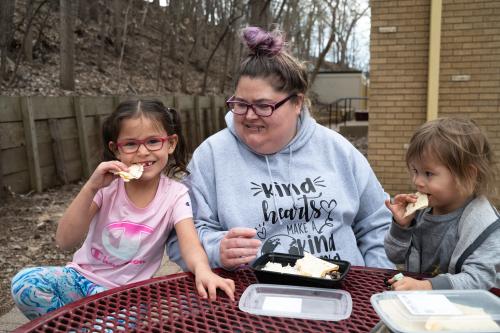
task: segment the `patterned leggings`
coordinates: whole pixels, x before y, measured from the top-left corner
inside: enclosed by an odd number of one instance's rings
[[[12,280],[11,289],[11,294],[16,305],[28,319],[32,320],[56,309],[87,296],[93,295],[106,290],[106,288],[98,285],[89,280],[72,268],[66,267],[34,267],[30,268],[26,268],[17,273]]]

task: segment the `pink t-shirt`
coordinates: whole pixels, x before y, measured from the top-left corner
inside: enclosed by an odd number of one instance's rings
[[[87,278],[97,284],[110,288],[151,278],[160,266],[167,238],[174,225],[180,221],[192,217],[192,210],[187,188],[180,183],[162,175],[159,184],[155,197],[146,208],[138,208],[131,202],[126,193],[123,180],[119,178],[115,180],[108,186],[99,190],[93,199],[99,208],[90,225],[88,234],[81,248],[77,250],[68,266],[74,268]]]

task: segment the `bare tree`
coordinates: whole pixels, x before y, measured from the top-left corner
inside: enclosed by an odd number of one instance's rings
[[[77,9],[78,17],[83,23],[87,23],[89,18],[89,11],[91,3],[91,1],[89,0],[77,0],[78,4],[76,5],[78,5]]]
[[[33,60],[33,33],[32,24],[31,24],[29,25],[28,25],[25,32],[26,36],[24,40],[24,46],[23,44],[25,58],[28,62],[32,62]],[[26,5],[26,18],[28,22],[32,21],[31,15],[32,17],[33,13],[33,0],[27,0]]]
[[[70,0],[60,0],[60,85],[62,89],[69,90],[75,90],[74,69],[74,15],[73,2]]]
[[[98,51],[97,66],[99,71],[104,72],[104,68],[103,63],[104,53],[106,45],[106,19],[107,15],[106,14],[107,8],[105,4],[104,5],[104,0],[99,0],[98,3],[99,13],[98,17],[99,31],[100,42],[98,44],[99,46]]]
[[[276,21],[278,21],[280,20],[282,15],[284,11],[285,6],[287,2],[287,0],[282,0],[281,5],[280,4],[279,9],[274,17]]]
[[[122,16],[123,5],[122,0],[114,0],[111,2],[112,8],[111,7],[112,17],[112,22],[113,40],[115,53],[118,57],[120,54],[121,46],[122,42],[120,38],[122,34],[121,16]]]
[[[189,71],[188,68],[191,50],[192,50],[192,44],[194,44],[194,38],[190,34],[193,30],[193,28],[189,26],[193,25],[193,15],[194,9],[196,9],[196,0],[187,0],[189,1],[184,1],[184,5],[182,15],[182,23],[179,27],[182,29],[183,33],[180,34],[181,38],[182,60],[182,66],[180,79],[181,79],[180,88],[183,93],[189,93],[188,84],[188,75]]]
[[[172,59],[176,59],[177,57],[176,51],[178,46],[179,40],[179,34],[178,36],[180,18],[182,14],[181,10],[182,8],[182,0],[170,0],[170,4],[168,10],[169,15],[168,20],[170,24],[168,33],[169,39],[169,57]]]
[[[233,6],[234,10],[227,22],[227,23],[223,31],[219,37],[216,44],[208,58],[205,66],[203,82],[202,87],[202,95],[206,94],[207,85],[207,81],[211,62],[216,52],[226,36],[231,30],[231,26],[236,22],[242,17],[244,16],[244,13],[239,11],[237,7]]]
[[[249,0],[249,7],[250,14],[249,21],[249,25],[253,26],[257,26],[265,29],[269,29],[269,25],[272,21],[271,8],[271,0]]]
[[[159,92],[160,86],[160,80],[162,76],[163,68],[164,49],[165,39],[166,32],[165,29],[167,25],[167,19],[168,21],[167,15],[163,7],[162,10],[162,16],[161,18],[162,22],[160,32],[161,36],[160,49],[160,53],[158,57],[157,81],[156,86],[156,91]]]
[[[13,24],[15,4],[15,0],[2,0],[0,3],[0,50],[1,54],[0,67],[0,80],[6,79],[6,73],[7,55],[10,43],[12,39],[14,29],[13,28]]]
[[[49,25],[48,22],[52,12],[54,12],[50,10],[46,10],[43,14],[43,18],[40,19],[40,23],[38,26],[38,30],[36,40],[33,46],[33,51],[39,49],[40,49],[44,35],[44,30],[46,30]]]
[[[121,47],[119,60],[118,67],[117,91],[118,93],[120,88],[121,82],[121,67],[123,59],[127,38],[127,33],[129,14],[131,8],[132,2],[132,0],[128,0],[127,6],[126,8],[123,27],[123,31],[121,41]]]
[[[229,59],[231,54],[233,54],[233,48],[234,38],[229,37],[225,39],[225,48],[223,66],[221,72],[220,70],[219,87],[219,91],[220,93],[224,93],[229,65]]]
[[[344,0],[342,13],[341,20],[338,25],[340,27],[337,32],[337,40],[336,44],[337,46],[336,50],[337,56],[337,63],[344,66],[348,67],[350,64],[347,55],[349,51],[348,47],[354,28],[358,22],[367,12],[369,8],[368,6],[364,8],[360,8],[356,1],[348,1]]]
[[[78,32],[87,41],[89,32],[95,35],[94,42],[95,58],[82,60],[96,66],[102,72],[118,69],[117,82],[114,88],[122,91],[124,82],[130,91],[135,91],[130,78],[146,74],[146,81],[152,79],[157,92],[179,90],[189,93],[199,86],[202,93],[228,90],[229,81],[239,65],[243,47],[239,40],[240,27],[255,25],[269,30],[277,26],[284,32],[292,53],[301,59],[310,62],[314,68],[310,78],[314,79],[319,69],[330,63],[337,63],[341,66],[350,66],[354,62],[353,43],[355,27],[359,20],[368,11],[355,0],[170,0],[164,11],[160,11],[158,1],[150,2],[142,0],[31,0],[17,1],[18,7],[15,13],[27,13],[17,24],[16,36],[22,36],[22,40],[9,40],[8,26],[12,26],[15,0],[0,0],[0,47],[1,55],[0,76],[5,77],[7,57],[15,61],[8,85],[12,86],[21,76],[15,74],[24,61],[30,61],[30,55],[50,57],[51,44],[48,32],[53,21],[49,9],[36,16],[40,5],[46,2],[60,9],[61,19],[60,33],[61,39],[60,49],[61,61],[60,84],[68,89],[74,89],[74,19],[80,17]],[[106,53],[108,46],[110,52],[114,52],[117,66],[109,69],[105,68]],[[199,71],[200,84],[193,82],[192,70]],[[9,53],[9,48],[16,46],[16,56]],[[141,66],[128,66],[128,61],[134,61]],[[86,44],[82,50],[90,49]],[[66,9],[70,2],[72,9]],[[48,35],[42,34],[45,28]]]
[[[89,7],[88,10],[89,19],[95,22],[98,22],[100,9],[101,7],[99,2],[101,1],[99,0],[86,0],[88,7]],[[79,0],[82,1],[84,0]]]
[[[143,4],[143,8],[141,21],[140,25],[142,28],[145,24],[146,19],[149,9],[150,4],[149,1],[144,1]]]
[[[303,38],[304,42],[302,56],[306,60],[310,58],[311,54],[312,35],[314,26],[316,21],[316,18],[319,14],[319,8],[317,5],[316,1],[312,1],[309,12],[306,18],[305,25],[304,34]]]
[[[329,51],[336,38],[336,28],[337,12],[339,4],[336,0],[332,1],[325,1],[327,5],[330,10],[330,36],[325,47],[323,49],[319,55],[314,68],[311,75],[310,80],[311,84],[315,79],[322,65],[326,55]]]
[[[200,41],[199,32],[201,31],[200,26],[203,20],[202,18],[203,10],[202,5],[202,1],[198,0],[195,0],[195,4],[191,21],[191,32],[193,40],[192,48],[189,53],[190,58],[198,54]]]
[[[12,86],[16,80],[17,75],[17,71],[22,58],[23,58],[23,48],[19,48],[14,66],[13,72],[7,84],[7,86]],[[27,27],[30,28],[30,27],[33,22],[34,17],[36,17],[36,16],[40,10],[49,0],[42,0],[38,5],[37,7],[31,16],[27,23]],[[24,45],[25,41],[28,36],[24,33],[23,39],[20,45]]]
[[[219,92],[224,94],[229,79],[233,74],[237,72],[240,61],[242,49],[242,45],[240,42],[240,29],[243,25],[247,25],[247,24],[242,15],[231,24],[228,35],[225,39],[225,43],[224,60],[222,70],[220,71],[219,84]],[[233,0],[231,3],[235,10],[241,12],[246,11],[246,7],[245,0]],[[228,10],[233,11],[233,7]]]

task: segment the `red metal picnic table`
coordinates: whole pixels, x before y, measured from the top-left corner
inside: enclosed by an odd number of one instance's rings
[[[250,284],[258,282],[251,268],[243,268],[232,272],[221,270],[215,271],[222,276],[233,279],[236,286],[235,301],[230,301],[226,295],[220,292],[215,302],[200,298],[197,293],[193,275],[189,273],[181,273],[155,278],[109,290],[80,300],[65,306],[18,328],[13,332],[176,332],[242,332],[308,332],[312,333],[329,332],[369,332],[378,322],[379,318],[371,306],[370,295],[387,290],[383,279],[391,277],[398,271],[353,266],[342,284],[342,289],[351,293],[353,304],[351,317],[341,321],[324,321],[253,315],[239,310],[238,301],[243,292]]]

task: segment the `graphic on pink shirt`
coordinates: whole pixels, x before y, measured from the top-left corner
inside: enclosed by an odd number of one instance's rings
[[[153,229],[151,227],[141,224],[128,221],[121,221],[117,222],[114,222],[106,226],[106,227],[102,234],[102,243],[107,251],[114,256],[123,260],[131,260],[137,253],[141,245],[142,240],[146,238],[149,235],[153,233]]]

